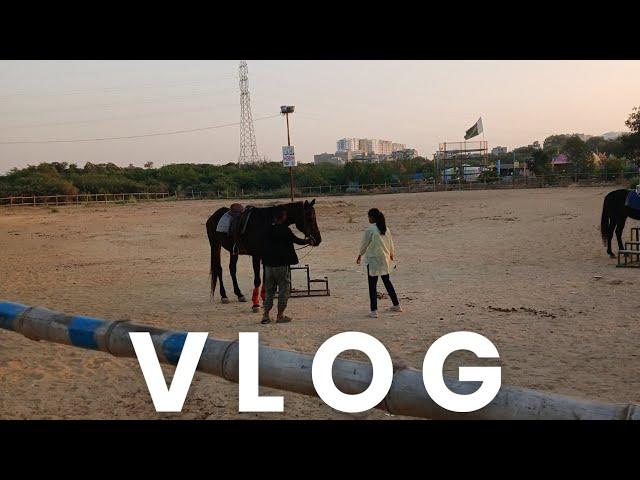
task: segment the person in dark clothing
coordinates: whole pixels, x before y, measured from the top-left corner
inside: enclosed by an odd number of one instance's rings
[[[278,307],[276,323],[283,323],[290,322],[291,318],[284,315],[290,293],[290,266],[298,263],[298,258],[293,244],[304,245],[313,245],[313,239],[299,239],[286,224],[287,216],[286,209],[280,207],[275,209],[275,222],[271,226],[265,238],[265,248],[262,259],[265,270],[265,281],[266,297],[263,305],[264,311],[261,323],[266,324],[271,322],[270,315],[276,290],[278,290]]]

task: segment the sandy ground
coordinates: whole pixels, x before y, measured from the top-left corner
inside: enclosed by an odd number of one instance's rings
[[[323,244],[302,260],[311,264],[314,276],[329,276],[332,297],[290,300],[291,324],[261,326],[247,303],[212,304],[208,292],[209,248],[203,223],[222,201],[198,201],[96,206],[4,210],[0,212],[0,298],[64,311],[113,319],[129,318],[141,323],[180,330],[205,331],[218,338],[235,339],[238,331],[259,331],[264,344],[312,353],[331,335],[348,330],[368,332],[383,342],[393,357],[419,369],[428,345],[441,335],[461,329],[483,333],[495,343],[501,355],[504,383],[592,399],[640,403],[640,353],[640,297],[637,293],[640,270],[615,268],[601,244],[598,227],[603,195],[610,189],[596,188],[455,192],[322,198],[316,203]],[[103,353],[29,340],[12,332],[0,331],[0,418],[314,418],[393,418],[378,410],[354,416],[336,412],[318,399],[263,389],[264,394],[284,394],[285,414],[238,414],[237,385],[197,372],[181,414],[156,414],[136,359],[118,359]],[[362,230],[367,226],[366,210],[375,205],[385,212],[396,242],[398,266],[392,278],[406,310],[404,314],[384,313],[377,319],[369,319],[365,273],[354,263]],[[249,296],[253,280],[248,256],[239,261],[239,279],[244,292]],[[446,372],[454,374],[461,361],[474,359],[460,354],[447,361]],[[164,368],[169,379],[173,368]]]

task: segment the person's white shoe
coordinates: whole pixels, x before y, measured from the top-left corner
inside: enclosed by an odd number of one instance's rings
[[[369,317],[374,318],[378,318],[378,312],[376,311],[372,311],[369,313]]]
[[[396,312],[403,312],[403,310],[402,308],[399,304],[397,305],[392,306],[390,310]]]

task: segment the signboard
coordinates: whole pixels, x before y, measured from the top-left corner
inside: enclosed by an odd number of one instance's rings
[[[295,155],[294,150],[294,146],[284,146],[282,147],[283,155],[283,166],[288,167],[295,167],[296,165]]]

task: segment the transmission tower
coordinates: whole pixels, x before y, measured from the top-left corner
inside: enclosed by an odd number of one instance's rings
[[[240,114],[240,151],[238,163],[240,165],[249,162],[255,162],[259,160],[256,142],[252,115],[250,101],[250,97],[248,83],[248,72],[247,61],[240,61],[239,72],[240,100],[241,113]]]

